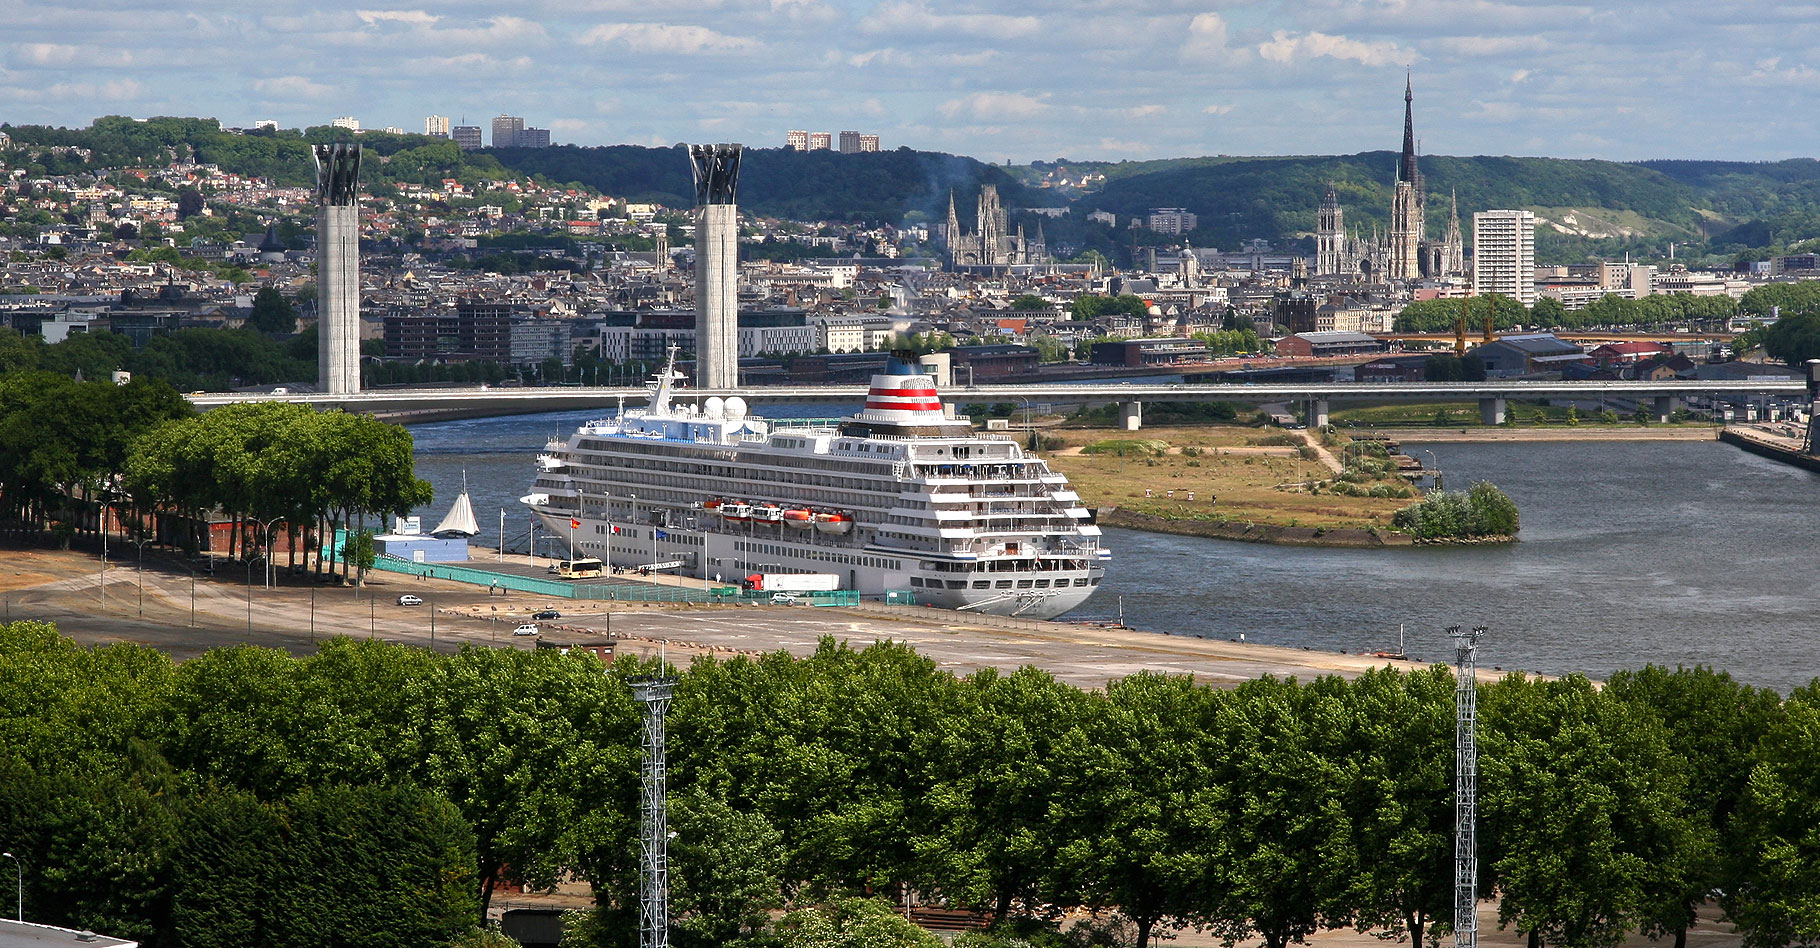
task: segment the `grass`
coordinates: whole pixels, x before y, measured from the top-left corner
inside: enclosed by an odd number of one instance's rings
[[[1339,426],[1355,425],[1361,427],[1441,427],[1464,428],[1484,427],[1476,400],[1439,403],[1389,403],[1351,406],[1331,412],[1330,421]],[[1567,405],[1546,405],[1540,402],[1508,400],[1507,415],[1514,417],[1515,427],[1569,426]],[[1640,427],[1630,413],[1619,413],[1616,421],[1601,421],[1598,410],[1579,411],[1577,426],[1624,427]],[[1710,427],[1710,423],[1703,421],[1670,423],[1671,425]],[[1665,425],[1651,420],[1650,427]],[[1443,423],[1439,417],[1444,412],[1446,419]]]
[[[1081,450],[1108,442],[1104,429],[1052,429],[1047,433],[1061,437],[1066,446],[1062,450],[1043,452],[1053,468],[1066,475],[1088,506],[1117,506],[1135,512],[1178,519],[1222,520],[1324,528],[1387,528],[1396,510],[1411,503],[1411,499],[1354,497],[1308,492],[1298,486],[1308,480],[1329,480],[1335,476],[1318,461],[1300,459],[1296,447],[1286,444],[1255,445],[1260,438],[1276,442],[1269,430],[1243,426],[1144,428],[1142,442],[1160,442],[1164,449],[1157,453],[1085,453]]]

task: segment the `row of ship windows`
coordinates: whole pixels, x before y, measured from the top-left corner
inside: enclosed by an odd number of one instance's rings
[[[1002,589],[1043,589],[1052,588],[1052,582],[1048,579],[1034,579],[1010,580],[973,580],[970,586],[975,589],[997,588]],[[924,579],[918,576],[912,576],[909,583],[913,587],[944,588],[951,589],[965,589],[969,585],[967,580],[952,580]],[[1097,586],[1100,582],[1099,578],[1080,577],[1072,580],[1072,585],[1076,587]],[[1070,584],[1069,578],[1060,578],[1053,581],[1053,588],[1067,588]]]
[[[895,559],[842,553],[830,550],[794,548],[776,544],[753,543],[744,541],[736,541],[736,551],[773,556],[793,556],[833,563],[896,570],[902,569],[901,561]]]
[[[652,455],[670,458],[701,458],[701,450],[694,448],[637,442],[607,442],[584,440],[579,446],[582,450],[610,454],[635,454]],[[824,460],[812,458],[792,457],[791,462],[792,466],[814,469],[837,471],[851,471],[857,466],[884,476],[890,473],[892,466],[849,459],[837,460]],[[727,460],[745,460],[731,457]]]
[[[664,476],[640,479],[682,486],[697,484],[700,478],[716,477],[747,482],[777,483],[795,485],[813,485],[863,491],[874,494],[898,492],[895,482],[869,478],[837,477],[826,475],[797,475],[790,472],[777,472],[760,469],[745,469],[729,467],[700,467],[653,460],[638,459],[617,466],[636,470],[662,472]],[[586,475],[578,475],[576,479],[587,480]]]

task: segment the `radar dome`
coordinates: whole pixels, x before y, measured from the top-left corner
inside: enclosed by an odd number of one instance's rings
[[[711,396],[705,400],[704,412],[707,417],[716,419],[723,417],[724,409],[724,400],[718,396]]]
[[[744,417],[748,406],[740,396],[733,396],[726,399],[724,406],[724,411],[727,418],[733,420],[738,420]]]

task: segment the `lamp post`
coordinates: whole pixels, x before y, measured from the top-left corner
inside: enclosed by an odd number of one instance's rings
[[[1430,467],[1432,474],[1432,489],[1438,493],[1443,492],[1443,479],[1433,452],[1425,449],[1424,453],[1427,454],[1430,460]]]
[[[271,551],[272,542],[271,532],[276,523],[284,519],[283,515],[261,522],[263,543],[265,551],[265,568],[262,572],[262,577],[265,581],[264,588],[269,589],[276,583],[273,574]]]
[[[1033,421],[1031,407],[1028,397],[1018,395],[1018,400],[1022,403],[1023,407],[1025,435],[1024,442],[1025,449],[1030,449],[1034,448],[1033,439]]]
[[[108,493],[103,489],[102,496],[101,518],[98,526],[100,530],[103,544],[103,552],[100,576],[100,595],[101,611],[106,612],[106,573],[108,558]]]
[[[16,870],[17,897],[16,908],[16,921],[23,922],[23,881],[22,864],[17,856],[10,851],[0,852],[0,855],[11,859],[15,862]]]
[[[136,546],[137,615],[143,616],[143,549],[146,543],[151,542],[151,537],[139,537],[128,541]]]

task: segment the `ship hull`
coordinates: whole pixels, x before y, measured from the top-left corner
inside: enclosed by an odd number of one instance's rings
[[[826,573],[841,577],[841,587],[871,598],[908,592],[916,604],[992,615],[1053,619],[1079,606],[1095,592],[1104,574],[1103,564],[1083,561],[1078,568],[1057,570],[962,569],[966,564],[936,563],[906,552],[833,545],[815,532],[792,531],[780,524],[727,523],[707,510],[690,522],[661,527],[614,522],[591,516],[574,517],[569,510],[533,505],[532,509],[548,537],[553,537],[564,555],[597,557],[612,567],[629,570],[660,563],[682,563],[663,571],[729,585],[757,572]]]

